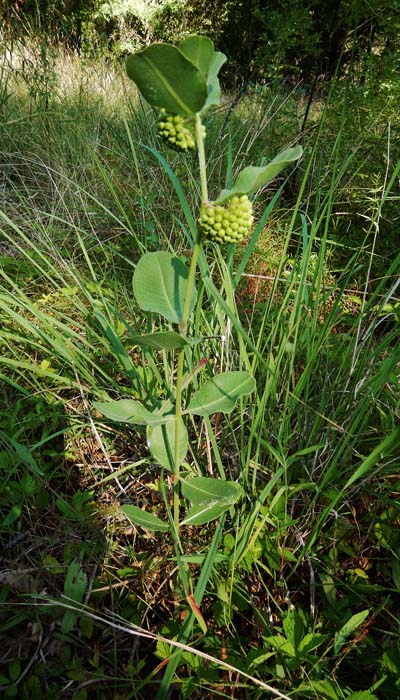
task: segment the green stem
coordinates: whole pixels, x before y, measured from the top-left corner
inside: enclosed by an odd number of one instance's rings
[[[206,170],[206,163],[204,142],[203,127],[200,116],[199,114],[196,114],[195,128],[198,153],[200,175],[201,191],[201,195],[202,203],[204,204],[208,203],[207,175]]]
[[[184,357],[184,349],[180,349],[178,356],[176,385],[175,394],[176,403],[175,408],[175,439],[174,462],[173,506],[173,511],[175,530],[179,538],[179,511],[180,489],[179,481],[180,477],[180,466],[179,449],[181,428],[182,412],[182,388]]]
[[[175,528],[179,538],[179,529],[180,471],[179,450],[182,416],[182,389],[184,365],[184,357],[185,351],[183,347],[178,353],[175,395],[176,402],[175,411],[175,434],[174,467],[173,508],[173,513]],[[180,332],[182,336],[186,337],[187,333],[187,326],[192,295],[195,282],[196,269],[201,246],[200,239],[200,232],[198,231],[194,243],[188,277],[187,288],[182,313],[182,318],[180,324]],[[205,153],[203,131],[200,115],[196,114],[195,124],[196,138],[198,153],[201,188],[201,198],[203,203],[208,202],[207,179]]]

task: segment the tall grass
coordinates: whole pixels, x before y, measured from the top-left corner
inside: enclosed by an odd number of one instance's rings
[[[351,200],[351,183],[366,173],[363,154],[373,132],[362,130],[349,151],[348,102],[333,117],[340,96],[332,93],[304,143],[307,155],[295,175],[263,194],[258,226],[246,248],[208,253],[200,261],[199,295],[204,299],[193,320],[195,334],[209,339],[193,356],[193,366],[205,356],[210,368],[251,370],[257,381],[257,397],[252,405],[247,400],[226,420],[192,422],[191,469],[239,480],[246,494],[239,511],[226,519],[224,531],[209,527],[187,533],[188,563],[204,585],[203,613],[210,629],[186,639],[177,674],[170,681],[180,697],[264,698],[269,687],[271,696],[359,700],[397,698],[400,652],[398,647],[399,539],[398,532],[399,398],[398,285],[400,254],[395,249],[384,272],[375,245],[394,201],[400,167],[386,129],[386,163],[365,195],[370,207],[363,210],[362,246],[336,235],[344,194]],[[152,697],[172,644],[181,645],[180,622],[173,605],[174,556],[167,542],[130,532],[116,514],[120,501],[158,505],[158,484],[142,435],[105,425],[91,410],[92,401],[121,395],[146,398],[157,385],[160,401],[170,398],[172,380],[164,354],[133,349],[128,339],[138,328],[156,329],[156,321],[136,309],[131,289],[131,275],[141,251],[162,247],[190,257],[189,232],[195,226],[197,189],[194,160],[168,154],[156,142],[153,117],[127,85],[121,71],[96,65],[83,67],[74,57],[54,58],[54,83],[47,106],[28,90],[16,71],[9,75],[0,136],[4,169],[0,218],[0,355],[2,435],[6,488],[1,492],[2,530],[7,568],[16,574],[28,569],[55,602],[72,595],[66,584],[71,566],[78,561],[91,580],[78,602],[93,607],[67,633],[63,631],[63,607],[22,607],[16,578],[7,577],[0,633],[21,640],[37,614],[39,627],[50,624],[68,651],[59,662],[49,655],[45,682],[39,656],[32,655],[31,674],[22,672],[27,659],[15,650],[3,663],[1,684],[8,697],[36,692],[38,698],[58,695],[62,676],[66,697],[85,698],[88,685],[95,698]],[[225,121],[226,111],[216,112],[208,123],[210,186],[224,186],[242,164],[259,161],[296,139],[300,119],[286,108],[297,103],[294,95],[266,95],[263,102],[239,104]],[[148,647],[131,649],[130,624],[151,637]],[[30,546],[40,541],[42,551],[32,551],[15,537],[29,530]],[[275,241],[280,253],[267,256]],[[18,551],[16,563],[8,554]]]

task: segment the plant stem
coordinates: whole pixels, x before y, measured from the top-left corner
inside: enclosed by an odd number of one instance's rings
[[[182,390],[185,348],[183,348],[178,352],[175,394],[176,405],[175,406],[175,434],[174,457],[173,514],[175,528],[179,538],[179,512],[180,490],[179,480],[180,478],[180,470],[179,447],[181,434],[182,414]],[[191,300],[194,286],[198,259],[201,245],[201,235],[199,229],[194,243],[188,277],[187,286],[180,325],[180,332],[182,336],[186,337],[187,333],[187,326]],[[207,179],[203,127],[201,121],[200,115],[196,114],[195,124],[196,138],[198,153],[201,188],[201,199],[203,204],[208,201]]]
[[[182,412],[182,384],[183,376],[184,354],[184,349],[180,349],[178,356],[176,385],[175,394],[176,405],[175,406],[175,438],[174,461],[173,505],[173,513],[175,529],[179,541],[179,511],[180,489],[179,481],[180,477],[180,460],[179,449],[181,428]]]
[[[199,114],[196,114],[195,128],[196,136],[196,141],[198,150],[199,168],[200,172],[201,194],[202,203],[204,204],[208,203],[207,175],[206,170],[206,164],[204,142],[203,127],[200,116]]]

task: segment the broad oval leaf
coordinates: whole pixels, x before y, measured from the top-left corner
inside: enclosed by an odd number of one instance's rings
[[[196,35],[191,35],[181,41],[178,45],[179,50],[183,53],[185,57],[195,65],[199,69],[206,80],[213,59],[214,51],[213,42],[208,37]]]
[[[221,96],[221,90],[220,83],[217,77],[213,82],[208,84],[208,94],[206,102],[202,111],[202,114],[208,110],[211,106],[220,104]]]
[[[149,450],[156,461],[162,466],[171,471],[174,471],[175,451],[175,420],[169,415],[170,421],[161,425],[150,426],[147,431],[147,437]],[[179,465],[185,460],[188,449],[188,436],[186,426],[181,418],[179,434]]]
[[[230,413],[233,409],[236,402],[241,396],[252,393],[256,389],[256,384],[254,378],[249,373],[241,371],[234,371],[219,374],[215,376],[201,387],[198,391],[194,393],[185,412],[191,413],[197,415],[206,416],[217,412]]]
[[[146,529],[157,532],[169,532],[169,524],[161,520],[156,516],[141,509],[135,506],[127,504],[121,507],[122,511],[131,522]]]
[[[164,318],[173,323],[180,323],[182,319],[183,306],[188,287],[188,269],[179,258],[165,251],[158,251],[153,253],[147,253],[138,261],[133,277],[133,289],[138,304],[143,310],[160,313]],[[193,289],[190,302],[189,312],[193,309],[196,298],[196,293]]]
[[[94,402],[93,407],[107,418],[113,421],[137,425],[157,426],[171,420],[171,416],[167,415],[161,416],[151,412],[144,407],[141,403],[132,399],[122,399],[106,402]]]
[[[206,112],[211,105],[219,105],[221,97],[221,91],[218,73],[220,69],[227,59],[223,53],[219,52],[214,52],[212,61],[207,76],[207,89],[208,93],[206,102],[202,110],[202,113]]]
[[[223,502],[218,502],[214,503],[210,502],[199,506],[194,506],[190,508],[181,524],[182,525],[201,525],[211,521],[217,519],[231,507],[231,504],[226,504]]]
[[[234,482],[203,477],[196,477],[189,480],[182,480],[182,492],[185,497],[192,502],[193,506],[189,510],[181,525],[199,525],[204,524],[218,518],[227,510],[239,500],[242,495],[243,491],[241,487],[238,483]]]
[[[64,594],[69,598],[78,603],[83,600],[87,585],[87,576],[82,567],[80,561],[75,560],[69,565],[64,584]]]
[[[222,190],[216,201],[221,204],[235,195],[251,194],[267,184],[271,181],[286,167],[298,159],[302,156],[303,150],[301,146],[297,146],[283,151],[271,161],[268,165],[261,167],[250,166],[241,171],[236,180],[233,188]]]
[[[194,345],[200,342],[200,338],[192,339],[187,338],[173,331],[169,331],[165,332],[156,332],[151,334],[137,335],[130,335],[125,344],[138,345],[144,347],[155,349],[162,349],[167,350],[180,349],[188,345]]]
[[[181,479],[181,485],[182,495],[190,501],[194,505],[203,505],[208,502],[213,502],[220,501],[227,502],[231,505],[237,502],[242,495],[243,491],[241,486],[236,482],[206,477],[196,477],[189,479]]]
[[[218,77],[218,74],[222,66],[227,60],[226,55],[218,51],[214,51],[212,59],[211,64],[208,71],[207,80],[208,84],[212,84]]]
[[[127,74],[136,84],[144,98],[154,107],[162,108],[171,113],[192,116],[201,110],[207,98],[207,88],[205,79],[201,71],[177,48],[169,44],[159,43],[150,46],[128,57],[126,64]]]

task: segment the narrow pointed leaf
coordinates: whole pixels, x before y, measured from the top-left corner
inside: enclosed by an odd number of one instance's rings
[[[183,306],[187,289],[188,269],[179,258],[165,251],[159,251],[152,253],[146,253],[137,264],[133,278],[133,289],[138,304],[143,310],[160,313],[164,318],[173,323],[180,323],[182,319]],[[190,312],[194,306],[196,295],[195,290],[193,290],[190,306]]]
[[[340,650],[345,643],[349,636],[355,632],[368,616],[370,611],[367,609],[353,615],[342,627],[335,635],[334,653],[338,654]]]
[[[243,395],[252,393],[256,386],[254,378],[248,372],[235,371],[222,373],[214,377],[206,383],[193,395],[187,408],[186,412],[197,415],[206,416],[216,412],[230,413],[233,409],[236,402]]]
[[[118,400],[105,402],[94,402],[93,407],[107,418],[113,421],[137,425],[146,425],[155,426],[160,425],[172,419],[171,415],[161,416],[149,411],[139,402],[132,399],[122,399]]]
[[[212,62],[214,53],[214,49],[213,42],[208,38],[204,36],[192,35],[181,41],[178,45],[179,50],[183,53],[185,57],[197,67],[205,78],[206,78]]]
[[[152,45],[128,57],[126,67],[128,76],[135,82],[144,98],[154,107],[162,108],[171,113],[192,116],[201,110],[207,98],[207,88],[205,78],[199,69],[177,47],[161,43]]]
[[[168,423],[161,425],[150,426],[147,431],[148,446],[153,457],[160,465],[171,471],[174,470],[175,442],[175,422],[172,418]],[[188,447],[188,434],[184,423],[181,419],[179,434],[179,463],[181,464],[186,458]]]
[[[222,190],[216,201],[222,203],[235,195],[249,194],[253,193],[273,180],[283,169],[297,160],[301,157],[303,151],[301,145],[296,147],[287,149],[278,154],[268,165],[261,167],[250,166],[241,171],[236,180],[233,188]]]
[[[151,334],[137,335],[130,335],[126,344],[137,345],[148,348],[169,350],[180,349],[188,345],[194,345],[200,342],[200,338],[192,339],[187,338],[173,331],[168,331],[166,332],[156,332]]]
[[[129,504],[122,506],[121,510],[131,522],[146,529],[157,532],[169,532],[169,524],[161,520],[152,513],[149,513],[135,506]]]
[[[206,634],[208,629],[202,613],[192,593],[187,597],[187,601],[200,627],[203,633]]]

